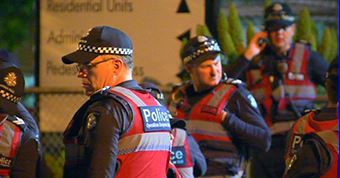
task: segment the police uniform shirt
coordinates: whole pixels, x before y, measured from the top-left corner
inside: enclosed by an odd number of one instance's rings
[[[270,131],[259,111],[257,107],[255,99],[250,94],[241,84],[236,87],[238,88],[229,99],[227,105],[224,110],[228,113],[227,119],[222,123],[225,128],[233,135],[234,141],[238,142],[241,144],[245,144],[254,148],[261,150],[268,150],[270,146],[271,139],[270,138]],[[189,104],[192,105],[197,102],[211,92],[214,88],[209,89],[201,92],[195,92],[192,85],[188,88],[187,92]]]

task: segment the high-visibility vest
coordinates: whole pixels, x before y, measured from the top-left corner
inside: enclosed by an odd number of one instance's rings
[[[182,177],[183,178],[192,178],[194,177],[193,172],[193,162],[188,141],[187,133],[184,129],[176,128],[175,128],[171,130],[174,137],[174,139],[172,145],[171,158],[171,162],[175,165]]]
[[[242,159],[237,147],[233,142],[228,131],[223,128],[222,123],[224,119],[223,116],[224,109],[226,106],[230,97],[236,91],[237,87],[234,85],[227,82],[223,82],[217,86],[208,94],[199,101],[192,106],[188,105],[188,100],[186,97],[185,91],[188,85],[184,85],[178,88],[173,94],[183,97],[179,103],[177,109],[175,113],[178,118],[186,119],[187,123],[187,129],[189,133],[193,136],[200,146],[204,143],[204,148],[201,147],[202,153],[203,153],[207,160],[213,160],[221,158],[226,159],[230,159],[233,164],[237,167],[241,166]],[[181,92],[181,94],[175,92]],[[215,147],[218,145],[218,148]]]
[[[293,127],[293,131],[288,144],[288,151],[286,157],[286,165],[290,165],[289,164],[293,158],[294,154],[300,149],[303,143],[302,140],[303,135],[310,133],[316,133],[320,138],[324,140],[328,148],[332,155],[332,163],[330,167],[326,173],[321,177],[325,178],[338,177],[338,138],[338,119],[329,120],[325,121],[318,121],[314,119],[315,111],[312,111],[301,118],[297,121]]]
[[[24,128],[20,125],[24,125],[24,121],[21,119],[14,116],[9,116],[9,114],[7,118],[0,126],[0,177],[4,177],[5,178],[10,176],[11,169],[12,163],[16,156],[18,150],[21,144],[22,137]]]
[[[118,86],[111,88],[110,92],[119,96],[120,96],[130,103],[134,112],[134,116],[132,126],[127,132],[123,134],[119,141],[118,147],[119,151],[118,159],[119,163],[119,168],[116,174],[116,178],[134,178],[138,177],[142,178],[157,177],[166,177],[170,160],[171,140],[171,128],[169,120],[171,117],[170,112],[148,93],[144,93],[134,90]]]
[[[271,126],[273,122],[273,107],[274,101],[278,102],[277,110],[287,110],[289,100],[294,103],[301,101],[305,101],[310,102],[316,98],[316,89],[315,84],[311,80],[308,71],[308,64],[310,56],[311,51],[309,46],[305,44],[301,43],[296,43],[288,55],[287,65],[288,67],[287,71],[283,75],[282,84],[277,86],[276,88],[272,88],[273,82],[277,80],[275,76],[271,76],[267,74],[264,74],[265,69],[263,65],[259,69],[247,71],[247,81],[249,89],[257,100],[262,103],[265,109],[266,114],[265,119],[269,126]]]

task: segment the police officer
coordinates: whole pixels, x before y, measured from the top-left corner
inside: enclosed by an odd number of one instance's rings
[[[38,148],[38,142],[34,134],[27,126],[24,120],[16,116],[17,112],[17,105],[24,93],[24,79],[20,70],[11,64],[0,61],[0,136],[1,134],[0,141],[0,177],[23,178],[36,178],[37,174],[37,166],[39,157]]]
[[[338,113],[337,109],[338,105],[338,58],[336,58],[331,63],[326,76],[326,83],[325,83],[328,99],[328,103],[326,107],[320,110],[313,110],[299,119],[294,125],[291,130],[288,139],[288,143],[286,153],[286,170],[285,177],[289,178],[298,177],[320,177],[325,178],[338,177]]]
[[[175,116],[186,120],[188,132],[196,139],[207,161],[208,167],[206,176],[215,176],[240,177],[244,174],[249,148],[253,148],[265,151],[270,147],[270,132],[262,117],[252,96],[244,87],[241,81],[230,78],[226,79],[222,79],[221,52],[216,40],[207,36],[196,36],[188,41],[183,50],[181,57],[184,65],[192,80],[176,88],[171,94],[169,108]]]
[[[324,85],[324,76],[327,70],[328,65],[320,54],[311,50],[309,44],[301,42],[293,43],[293,37],[296,29],[295,20],[291,9],[287,4],[275,2],[266,8],[264,17],[265,23],[265,30],[255,35],[251,41],[243,56],[233,65],[229,66],[226,70],[228,75],[246,81],[249,89],[260,104],[260,109],[267,123],[271,127],[272,133],[272,142],[270,152],[254,155],[254,164],[251,164],[251,172],[254,177],[281,177],[284,170],[284,160],[283,158],[286,141],[286,134],[296,119],[300,117],[304,110],[313,108],[314,99],[316,98],[316,93],[315,84]]]
[[[107,26],[98,26],[91,29],[86,36],[82,37],[76,51],[62,57],[62,61],[66,64],[76,63],[79,78],[86,94],[90,97],[88,101],[83,104],[75,114],[64,133],[64,142],[66,145],[66,160],[64,168],[64,177],[71,178],[80,177],[84,178],[105,177],[130,178],[139,177],[143,178],[154,177],[166,177],[170,157],[171,141],[171,129],[169,120],[171,116],[168,110],[163,106],[148,92],[139,86],[132,77],[133,65],[133,48],[131,39],[123,32],[118,29]]]
[[[15,115],[23,119],[28,129],[34,134],[35,138],[38,142],[39,160],[39,164],[38,173],[37,177],[53,177],[53,173],[47,165],[43,155],[43,150],[42,146],[40,142],[40,130],[38,126],[37,122],[31,114],[24,105],[20,102],[18,102],[17,105],[17,110]],[[19,58],[13,53],[3,49],[0,49],[0,61],[4,62],[5,63],[9,63],[14,66],[19,68],[21,66]]]
[[[40,131],[36,121],[33,117],[21,102],[18,102],[17,107],[17,111],[16,115],[23,119],[26,123],[28,128],[35,134],[37,139],[39,139],[40,135]],[[0,49],[0,61],[1,61],[12,64],[13,65],[16,67],[20,67],[20,62],[18,58],[15,54],[3,49]]]
[[[170,120],[171,125],[173,137],[171,161],[174,165],[178,172],[182,178],[190,178],[202,176],[204,175],[207,169],[206,161],[197,143],[191,135],[187,133],[186,128],[186,124],[184,120],[174,118]],[[141,86],[149,91],[160,103],[165,104],[165,98],[163,92],[159,88],[159,87],[154,84],[146,81],[141,83]],[[169,171],[168,178],[175,177],[176,171]]]

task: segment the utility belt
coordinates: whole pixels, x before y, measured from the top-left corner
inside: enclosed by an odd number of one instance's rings
[[[225,175],[233,176],[236,175],[243,174],[244,170],[245,172],[246,163],[245,161],[237,159],[238,160],[227,158],[216,158],[214,159],[206,159],[208,167],[207,171],[205,175],[206,176]]]
[[[231,143],[226,143],[215,141],[203,141],[199,143],[200,147],[201,150],[207,161],[208,169],[206,174],[204,175],[211,175],[209,176],[216,175],[235,175],[239,174],[240,171],[244,171],[245,166],[244,160],[245,160],[244,156],[240,155],[240,154],[236,146]]]

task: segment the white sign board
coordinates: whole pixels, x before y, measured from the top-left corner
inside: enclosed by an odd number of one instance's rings
[[[145,77],[156,79],[163,85],[171,83],[178,83],[179,79],[176,76],[180,69],[180,59],[179,54],[181,43],[177,38],[189,29],[194,36],[197,24],[204,24],[205,9],[204,4],[205,0],[42,0],[40,3],[40,55],[39,78],[41,87],[80,87],[80,81],[76,78],[77,73],[72,65],[68,66],[63,64],[61,61],[62,56],[76,50],[78,41],[89,29],[95,26],[107,25],[120,29],[128,34],[133,41],[134,49],[134,58],[135,64],[134,77],[138,82]],[[44,103],[40,102],[40,112],[51,112],[50,108],[44,107]],[[180,5],[186,5],[188,12],[178,13]],[[81,103],[71,104],[78,107]],[[45,118],[40,118],[42,124]]]

